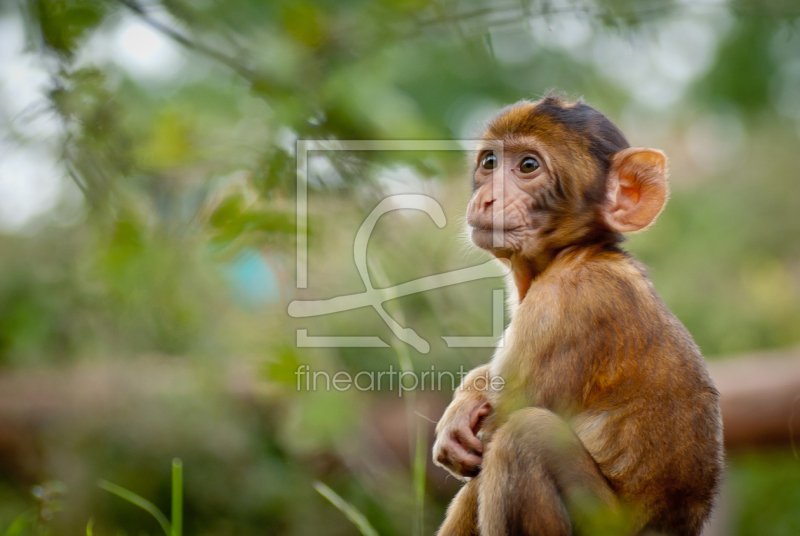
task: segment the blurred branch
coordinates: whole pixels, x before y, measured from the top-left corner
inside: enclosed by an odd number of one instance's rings
[[[160,32],[189,49],[218,62],[228,67],[247,80],[254,83],[259,81],[259,76],[254,70],[242,64],[236,59],[195,40],[190,38],[164,23],[155,19],[135,0],[117,0],[123,5],[135,13],[141,20]]]
[[[535,13],[527,6],[521,6],[515,3],[505,6],[487,7],[450,15],[440,15],[418,22],[424,28],[446,24],[458,25],[458,32],[464,32],[459,23],[476,21],[481,30],[496,28],[522,23],[526,20],[554,15],[573,14],[581,14],[587,17],[611,21],[621,21],[634,22],[661,15],[673,9],[726,9],[741,15],[759,15],[784,18],[800,17],[800,10],[797,6],[774,8],[770,5],[756,4],[749,2],[710,2],[706,3],[689,1],[683,2],[667,1],[663,2],[653,2],[642,7],[626,10],[598,7],[593,3],[555,7],[545,6]]]
[[[72,168],[71,164],[68,161],[65,166],[68,174],[75,184],[86,198],[90,200],[90,193],[87,187]]]
[[[201,389],[201,375],[193,374],[190,361],[141,358],[127,362],[102,365],[81,364],[71,368],[31,372],[0,373],[0,445],[20,444],[12,452],[31,453],[31,434],[22,432],[54,422],[82,419],[102,408],[106,412],[126,406],[132,400],[168,394],[175,391],[190,392]],[[727,448],[778,444],[791,444],[800,451],[800,348],[788,351],[753,354],[709,363],[710,372],[720,393]],[[271,405],[279,392],[259,380],[248,364],[231,363],[216,386],[222,394],[252,403]],[[408,452],[408,435],[402,432],[409,426],[403,401],[390,396],[375,406],[373,424],[392,451]],[[450,392],[441,392],[428,398],[431,416],[438,415],[449,401]],[[13,454],[4,461],[12,464]]]
[[[793,447],[800,444],[800,348],[790,351],[755,354],[709,363],[710,372],[722,396],[721,400],[726,446],[732,448],[777,443],[791,443]]]
[[[492,21],[488,21],[483,25],[487,28],[498,27],[520,22],[528,19],[565,14],[583,14],[589,17],[598,18],[613,18],[625,20],[638,20],[644,15],[655,15],[675,7],[697,7],[696,3],[677,4],[673,2],[660,2],[655,5],[643,8],[624,11],[617,11],[607,8],[594,8],[594,4],[564,6],[555,8],[547,6],[537,12],[533,11],[526,6],[516,4],[503,7],[490,7],[479,9],[464,13],[447,16],[443,16],[421,21],[421,25],[429,26],[470,21],[499,15],[504,17]],[[724,3],[717,6],[724,7]]]

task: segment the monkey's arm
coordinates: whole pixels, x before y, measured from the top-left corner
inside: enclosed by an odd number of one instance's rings
[[[483,445],[476,435],[480,429],[482,418],[488,415],[491,411],[488,395],[489,377],[489,364],[474,368],[465,378],[454,394],[454,398],[439,421],[436,429],[437,439],[433,448],[434,463],[446,469],[458,478],[474,476],[478,473],[482,459]]]

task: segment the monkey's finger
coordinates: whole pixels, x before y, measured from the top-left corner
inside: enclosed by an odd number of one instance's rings
[[[490,414],[491,412],[491,406],[487,401],[482,404],[474,409],[470,415],[469,420],[469,426],[471,430],[475,433],[480,427],[479,425],[482,418]]]
[[[483,460],[481,456],[474,454],[467,454],[466,457],[461,460],[462,467],[469,471],[478,471],[481,465]]]
[[[466,466],[470,469],[474,468],[482,462],[482,456],[468,452],[460,443],[451,440],[441,447],[435,460],[440,464],[449,468],[458,473],[463,473],[462,468]]]
[[[463,469],[459,474],[463,477],[474,477],[478,475],[480,471],[479,467],[473,470]]]
[[[452,443],[447,452],[449,459],[455,461],[452,465],[469,470],[476,470],[482,462],[482,456],[468,451],[460,443]]]
[[[483,451],[483,444],[474,434],[471,429],[459,428],[454,431],[453,434],[457,440],[465,449],[474,451],[480,455]]]
[[[463,460],[459,466],[458,471],[461,475],[467,477],[471,477],[477,475],[481,468],[482,458],[473,454],[469,454],[467,458]]]

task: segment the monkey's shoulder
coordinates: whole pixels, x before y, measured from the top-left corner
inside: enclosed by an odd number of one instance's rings
[[[636,260],[628,253],[617,249],[586,248],[569,252],[559,258],[532,284],[529,301],[527,295],[524,301],[529,302],[542,301],[551,305],[556,305],[571,314],[582,316],[586,314],[605,314],[624,315],[630,312],[642,313],[642,309],[653,309],[663,313],[666,308],[655,290],[644,265]]]
[[[517,313],[528,330],[538,331],[537,336],[544,335],[552,341],[550,348],[562,348],[565,353],[572,353],[576,346],[602,356],[618,364],[627,360],[643,361],[652,358],[652,363],[660,369],[676,366],[705,369],[700,352],[688,331],[666,306],[657,293],[647,273],[646,267],[624,251],[613,249],[589,248],[575,251],[561,257],[533,284]]]

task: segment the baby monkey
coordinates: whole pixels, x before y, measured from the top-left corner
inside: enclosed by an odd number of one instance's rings
[[[666,157],[660,150],[630,146],[618,128],[604,114],[585,104],[551,94],[536,102],[523,101],[504,109],[490,122],[474,161],[473,194],[466,213],[474,244],[511,263],[511,322],[490,363],[473,370],[464,380],[438,424],[434,461],[467,482],[451,502],[439,536],[556,536],[574,534],[656,534],[690,536],[699,534],[712,506],[723,468],[722,426],[717,393],[692,336],[658,297],[644,267],[619,247],[624,233],[643,230],[657,218],[667,200]],[[503,389],[490,389],[496,375],[504,380]]]

